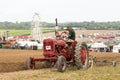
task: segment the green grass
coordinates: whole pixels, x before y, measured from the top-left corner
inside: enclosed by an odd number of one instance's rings
[[[30,35],[31,34],[31,30],[8,30],[9,32],[9,36],[22,35]],[[55,30],[51,29],[43,29],[42,32],[43,33],[53,32]],[[4,32],[7,30],[0,30],[1,33],[4,34]]]

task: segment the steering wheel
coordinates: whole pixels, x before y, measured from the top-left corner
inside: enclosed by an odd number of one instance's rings
[[[65,31],[61,33],[61,37],[63,40],[67,40],[69,35],[68,36],[68,32],[66,31]]]

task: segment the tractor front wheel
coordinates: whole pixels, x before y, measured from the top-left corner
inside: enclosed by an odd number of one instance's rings
[[[26,62],[25,66],[26,64],[26,69],[34,69],[35,67],[35,61],[30,57],[28,58],[27,58]]]
[[[57,61],[56,66],[59,72],[64,72],[66,69],[66,58],[63,56],[59,56]]]

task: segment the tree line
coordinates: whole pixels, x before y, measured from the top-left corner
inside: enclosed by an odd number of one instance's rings
[[[71,26],[78,29],[82,29],[93,30],[107,30],[111,29],[114,30],[112,29],[116,30],[120,30],[120,21],[106,22],[97,22],[93,21],[89,22],[85,21],[87,22],[70,22],[60,23],[58,24],[60,27],[62,29],[67,26]],[[0,22],[0,29],[15,29],[19,30],[22,29],[20,30],[27,29],[25,30],[30,29],[31,29],[31,22],[18,22],[12,23],[14,22],[10,22],[4,21],[6,22]],[[55,23],[41,22],[41,26],[44,28],[54,28],[55,27]]]

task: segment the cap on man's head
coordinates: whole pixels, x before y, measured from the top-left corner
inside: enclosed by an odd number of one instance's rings
[[[67,28],[71,28],[71,26],[67,26]]]
[[[70,30],[72,27],[71,26],[67,26],[67,30]]]

